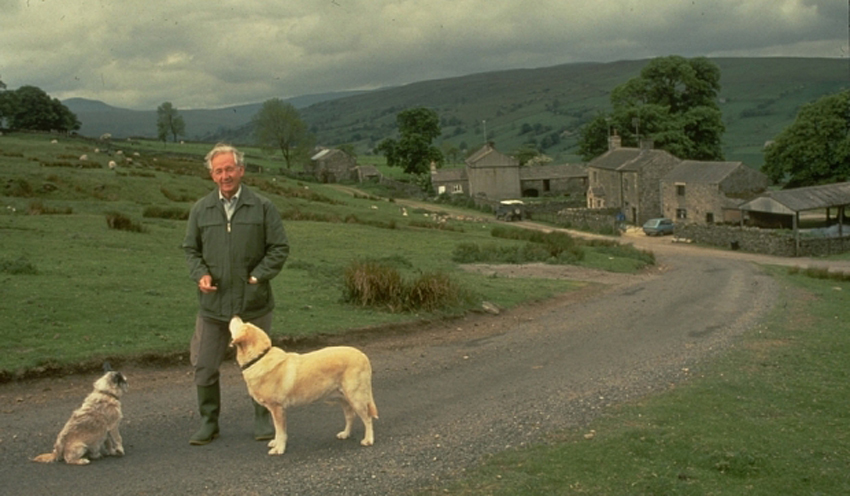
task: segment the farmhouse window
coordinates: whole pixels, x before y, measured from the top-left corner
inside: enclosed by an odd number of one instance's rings
[[[677,196],[685,196],[685,185],[683,184],[677,184],[676,186],[676,190]]]
[[[686,219],[687,217],[687,210],[685,209],[677,209],[676,212],[676,218],[679,219]]]

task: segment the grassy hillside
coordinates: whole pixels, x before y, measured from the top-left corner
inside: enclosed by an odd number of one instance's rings
[[[332,144],[351,142],[365,151],[395,130],[395,114],[408,107],[423,106],[435,109],[442,118],[443,141],[459,148],[475,148],[484,141],[484,120],[488,139],[494,140],[499,149],[510,152],[529,142],[536,143],[544,152],[560,161],[579,161],[576,145],[580,128],[598,113],[610,109],[609,93],[616,86],[639,74],[646,61],[624,61],[605,64],[571,64],[539,69],[496,72],[435,81],[424,82],[314,105],[303,110],[302,114],[323,143]],[[847,60],[774,58],[748,59],[713,59],[721,70],[721,108],[727,129],[724,139],[724,151],[728,160],[741,160],[753,167],[761,167],[763,145],[793,121],[799,107],[824,95],[836,92],[848,84]],[[561,141],[546,148],[541,147],[548,140],[550,144],[556,136]],[[522,133],[524,128],[532,127],[532,132]]]
[[[438,143],[462,149],[475,149],[487,139],[494,140],[500,150],[510,153],[530,142],[559,162],[579,162],[576,145],[580,128],[598,113],[609,109],[609,93],[616,86],[637,75],[648,60],[607,63],[581,63],[542,68],[502,71],[422,82],[352,95],[338,94],[320,96],[294,103],[322,145],[354,144],[360,154],[369,153],[378,142],[395,134],[397,113],[407,108],[421,106],[434,109],[440,115],[443,133]],[[728,160],[740,160],[753,167],[761,167],[763,145],[792,122],[800,106],[848,86],[848,60],[838,59],[765,58],[722,58],[713,60],[721,69],[721,108],[727,129],[724,139],[724,152]],[[185,118],[188,139],[221,140],[237,143],[252,143],[253,137],[249,122],[258,105],[212,110],[181,110]],[[134,136],[155,137],[155,111],[141,112],[114,109],[93,111],[70,104],[83,123],[82,134],[94,137],[108,131],[119,137]]]
[[[108,146],[91,140],[36,134],[5,134],[0,137],[0,322],[0,381],[27,371],[82,365],[95,368],[103,358],[118,360],[151,354],[178,354],[186,351],[197,308],[195,283],[189,279],[181,247],[188,212],[194,201],[215,188],[201,161],[211,144],[167,145],[146,141],[117,141]],[[378,261],[396,268],[406,279],[427,273],[446,273],[478,297],[504,308],[578,288],[578,284],[566,281],[495,278],[458,271],[452,254],[460,244],[479,244],[498,249],[525,246],[525,241],[492,237],[493,216],[477,213],[440,222],[423,210],[405,212],[391,201],[343,192],[327,185],[297,182],[275,174],[248,172],[244,181],[274,202],[282,214],[291,245],[291,255],[282,273],[273,282],[279,305],[275,315],[274,336],[296,338],[344,332],[365,327],[444,317],[470,308],[445,309],[429,314],[395,312],[355,306],[344,301],[344,270],[354,261]],[[582,265],[632,271],[645,262],[589,246]],[[271,171],[279,171],[280,164],[247,147],[247,161]],[[133,230],[110,229],[109,219],[126,218]],[[119,163],[113,171],[107,166],[110,159]]]

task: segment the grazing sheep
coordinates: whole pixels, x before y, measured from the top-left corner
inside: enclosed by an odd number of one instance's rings
[[[84,154],[79,157],[80,162],[81,161],[87,161],[88,159],[88,155],[86,154]]]
[[[108,162],[108,168],[112,170],[114,170],[117,166],[116,162],[111,160],[111,161]]]
[[[57,139],[53,139],[52,141],[51,139],[51,144],[58,144],[58,140]]]

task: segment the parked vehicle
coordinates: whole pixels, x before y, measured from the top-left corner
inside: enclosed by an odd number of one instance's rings
[[[502,200],[497,208],[495,215],[498,220],[511,221],[516,221],[521,220],[525,217],[524,204],[521,200]]]
[[[672,220],[668,218],[655,218],[647,221],[642,227],[645,234],[649,236],[661,236],[667,234],[673,234],[674,228],[674,224]]]

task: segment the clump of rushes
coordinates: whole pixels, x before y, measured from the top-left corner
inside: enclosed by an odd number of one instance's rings
[[[395,267],[375,261],[354,261],[344,270],[344,301],[360,306],[386,310],[392,312],[415,312],[419,311],[432,312],[456,309],[474,303],[475,297],[443,272],[434,272],[424,273],[411,281],[406,281]]]

